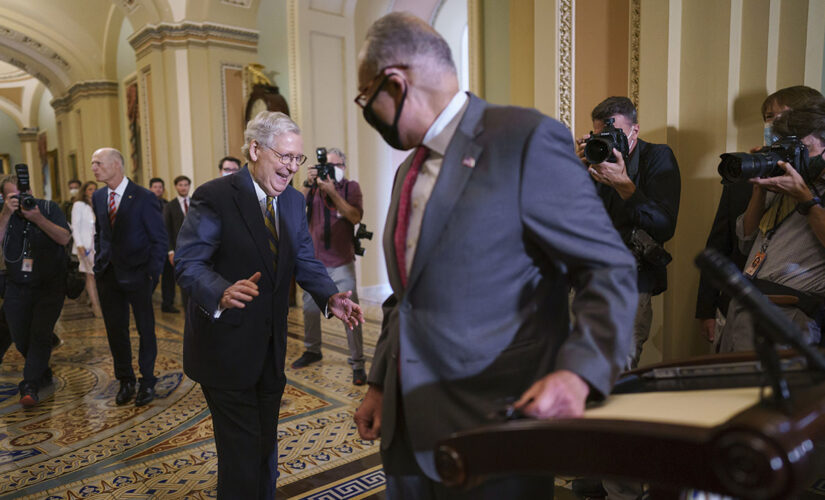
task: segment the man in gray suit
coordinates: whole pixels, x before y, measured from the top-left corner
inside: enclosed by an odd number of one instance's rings
[[[397,170],[384,236],[384,247],[393,294],[384,305],[384,320],[368,382],[370,386],[354,418],[363,439],[380,439],[389,498],[545,498],[553,492],[552,476],[513,476],[492,479],[468,492],[449,491],[439,480],[432,455],[436,442],[452,433],[490,423],[509,402],[532,418],[580,417],[586,401],[607,396],[629,351],[637,299],[635,262],[616,232],[587,173],[576,156],[571,133],[564,126],[534,110],[492,106],[473,95],[459,92],[455,67],[447,44],[428,24],[409,14],[391,13],[372,25],[359,57],[359,104],[367,121],[393,148],[416,150]],[[579,290],[572,304],[574,327],[568,317],[567,293],[570,285]]]

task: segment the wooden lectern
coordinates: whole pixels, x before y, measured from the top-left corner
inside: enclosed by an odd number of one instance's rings
[[[517,420],[459,433],[439,443],[436,455],[437,469],[446,485],[467,487],[490,475],[536,471],[547,471],[567,476],[620,478],[649,483],[652,498],[677,498],[682,489],[696,489],[749,499],[787,499],[810,483],[816,470],[814,443],[825,436],[825,383],[821,372],[791,371],[788,376],[793,398],[787,405],[778,404],[771,398],[757,362],[742,356],[727,358],[707,357],[680,364],[663,364],[632,372],[629,383],[620,384],[604,404],[587,409],[584,418],[555,420]]]

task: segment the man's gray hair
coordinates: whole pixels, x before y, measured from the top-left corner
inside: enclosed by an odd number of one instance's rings
[[[288,116],[281,112],[262,111],[248,122],[244,134],[245,143],[242,147],[241,151],[247,160],[252,160],[249,156],[249,146],[252,141],[255,141],[262,145],[272,147],[274,138],[287,133],[300,134],[300,129],[296,123]]]
[[[346,164],[346,156],[344,152],[340,149],[336,147],[333,147],[328,150],[328,155],[330,154],[334,154],[338,155],[341,159],[341,161],[345,166]]]
[[[446,71],[456,74],[456,70],[449,46],[442,36],[423,20],[409,13],[401,12],[394,12],[381,17],[369,28],[366,38],[367,43],[363,53],[363,63],[375,72],[394,65],[402,65],[431,68],[434,63],[441,71]]]

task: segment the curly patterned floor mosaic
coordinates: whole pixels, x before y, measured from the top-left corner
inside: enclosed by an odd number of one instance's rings
[[[210,414],[199,386],[182,374],[182,314],[157,313],[158,358],[155,369],[159,377],[156,401],[144,407],[114,405],[114,396],[118,390],[102,320],[96,319],[82,306],[68,300],[56,329],[64,343],[52,353],[55,384],[41,393],[41,403],[31,410],[21,408],[16,388],[23,368],[23,358],[11,347],[0,366],[0,495],[4,498],[70,499],[91,498],[215,498],[217,465]],[[324,360],[302,370],[288,370],[289,381],[282,402],[279,429],[279,498],[302,496],[313,490],[318,498],[380,498],[383,485],[377,443],[358,439],[352,416],[366,389],[351,385],[352,373],[346,361],[346,338],[340,322],[324,321]],[[287,364],[302,353],[302,315],[296,310],[290,312]],[[365,352],[371,357],[380,325],[369,321],[365,326]],[[323,494],[326,482],[338,488]],[[133,348],[137,348],[137,336],[133,329]],[[342,485],[341,478],[349,478],[350,486]]]
[[[199,387],[181,373],[183,315],[156,312],[159,356],[155,367],[159,377],[156,400],[146,407],[116,406],[113,401],[118,385],[112,374],[112,364],[102,320],[93,318],[86,308],[68,300],[56,329],[64,343],[52,353],[55,384],[41,395],[41,404],[25,411],[18,402],[17,386],[24,362],[12,347],[0,364],[0,498],[65,500],[88,499],[215,499],[217,462],[209,412]],[[301,370],[287,369],[288,382],[282,402],[279,427],[278,499],[383,499],[385,480],[378,453],[378,442],[360,441],[351,418],[366,389],[352,386],[345,334],[338,321],[323,320],[324,360]],[[300,310],[292,309],[289,318],[287,365],[302,353],[303,322]],[[365,355],[371,359],[380,326],[374,318],[364,328]],[[556,478],[555,499],[573,500],[569,478]],[[825,496],[825,480],[818,480],[799,498],[811,500]],[[133,348],[138,344],[133,330]]]

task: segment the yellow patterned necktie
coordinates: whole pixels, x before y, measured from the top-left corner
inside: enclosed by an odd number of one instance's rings
[[[274,197],[267,196],[266,201],[266,211],[265,224],[268,230],[269,235],[268,236],[269,247],[273,255],[273,270],[277,271],[278,249],[278,245],[279,239],[277,229],[275,223],[275,214],[273,206]]]
[[[793,198],[779,193],[765,212],[760,220],[759,227],[763,234],[766,234],[777,227],[795,210],[797,203]]]

